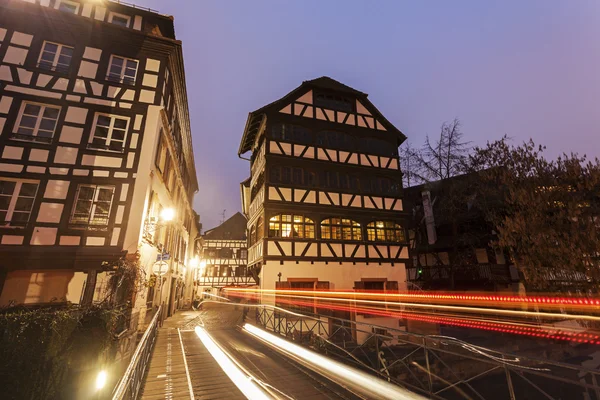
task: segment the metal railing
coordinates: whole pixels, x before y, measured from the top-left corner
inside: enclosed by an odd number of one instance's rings
[[[302,317],[266,307],[258,307],[255,322],[265,328],[328,356],[371,373],[379,377],[434,399],[575,399],[600,400],[600,370],[546,360],[539,360],[503,353],[465,342],[455,338],[436,335],[427,336],[411,333],[398,329],[314,314]]]
[[[214,287],[235,286],[249,286],[257,284],[255,280],[250,274],[246,276],[202,276],[198,278],[197,282],[199,286],[210,286]]]
[[[156,340],[158,328],[162,323],[161,316],[163,312],[162,305],[158,309],[152,320],[142,337],[123,376],[113,391],[113,400],[120,400],[125,399],[132,400],[136,399],[143,382],[150,359]]]

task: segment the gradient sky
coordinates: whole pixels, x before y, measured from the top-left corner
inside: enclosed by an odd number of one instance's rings
[[[228,217],[241,208],[239,185],[249,174],[249,162],[237,158],[237,151],[248,113],[284,95],[306,80],[326,75],[366,93],[383,114],[405,134],[413,145],[421,145],[426,135],[437,135],[441,124],[456,117],[462,121],[466,139],[477,145],[509,134],[517,143],[532,137],[536,142],[547,145],[549,156],[572,151],[600,157],[600,0],[478,0],[432,1],[384,0],[370,1],[336,0],[129,0],[175,17],[176,36],[183,44],[195,158],[200,189],[194,200],[205,230],[218,225],[224,208]]]

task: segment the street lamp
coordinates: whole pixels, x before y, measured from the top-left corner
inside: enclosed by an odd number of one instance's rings
[[[165,222],[169,222],[173,220],[175,217],[175,210],[172,208],[166,208],[161,211],[160,216],[161,221]]]

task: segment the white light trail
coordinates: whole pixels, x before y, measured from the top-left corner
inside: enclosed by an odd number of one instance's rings
[[[248,333],[298,360],[302,361],[329,378],[335,378],[334,381],[361,393],[368,395],[368,398],[375,399],[388,399],[392,400],[409,399],[423,399],[423,397],[407,390],[374,377],[366,373],[347,366],[287,341],[254,326],[246,323],[243,328]]]
[[[197,326],[195,328],[195,332],[212,356],[217,362],[221,368],[231,380],[248,399],[255,400],[270,399],[251,379],[251,378],[244,374],[220,348],[203,328]]]

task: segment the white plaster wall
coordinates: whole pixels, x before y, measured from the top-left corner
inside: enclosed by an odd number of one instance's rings
[[[275,289],[275,283],[280,278],[276,275],[281,272],[281,281],[287,281],[288,278],[318,278],[319,281],[330,281],[330,289],[345,290],[352,290],[355,281],[359,281],[363,278],[387,278],[388,281],[398,281],[399,290],[406,290],[406,271],[404,263],[394,263],[394,267],[389,263],[383,263],[380,265],[376,262],[367,264],[357,262],[355,266],[350,262],[330,262],[326,265],[325,262],[316,262],[312,264],[303,260],[296,265],[296,261],[284,261],[284,265],[280,265],[279,261],[269,261],[262,267],[261,276],[261,289]]]
[[[133,252],[137,251],[137,246],[141,239],[143,231],[143,223],[147,207],[147,198],[150,192],[150,187],[152,180],[152,176],[151,172],[153,168],[156,144],[158,140],[161,107],[157,106],[149,106],[144,129],[140,159],[138,165],[137,175],[133,189],[133,197],[132,204],[137,204],[141,206],[131,208],[126,230],[124,243],[130,246],[125,249],[129,252]]]
[[[12,300],[18,304],[43,303],[53,301],[70,301],[78,303],[85,278],[85,273],[76,273],[72,270],[26,271],[9,271],[0,298],[0,306],[9,304]]]

